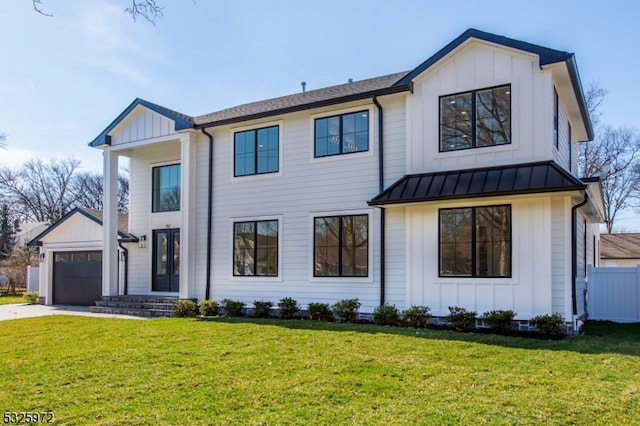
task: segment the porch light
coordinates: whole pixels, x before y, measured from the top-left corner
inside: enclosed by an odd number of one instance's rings
[[[45,261],[45,252],[43,252],[39,254],[39,262],[42,263]]]
[[[139,238],[138,243],[138,247],[141,248],[146,248],[147,244],[146,243],[146,235],[141,235]]]

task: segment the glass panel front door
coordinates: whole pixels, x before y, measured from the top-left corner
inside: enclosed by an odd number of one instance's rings
[[[180,229],[153,230],[153,275],[152,290],[162,292],[179,292],[180,261]]]

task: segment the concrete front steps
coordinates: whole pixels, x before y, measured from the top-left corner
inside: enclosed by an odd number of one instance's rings
[[[119,296],[102,296],[101,300],[95,302],[95,306],[89,308],[90,312],[98,313],[127,315],[145,317],[171,317],[173,314],[173,309],[178,297],[168,297],[141,295],[121,295]]]

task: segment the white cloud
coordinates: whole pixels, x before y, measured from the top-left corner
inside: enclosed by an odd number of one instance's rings
[[[10,145],[5,149],[0,149],[0,167],[6,167],[17,168],[21,166],[28,161],[36,157],[35,152],[31,150],[25,149],[15,148]]]
[[[147,48],[148,45],[157,45],[151,41],[154,35],[153,28],[141,23],[136,24],[132,23],[131,17],[123,12],[121,3],[113,4],[102,0],[78,4],[77,15],[67,23],[67,27],[73,27],[78,34],[77,39],[80,50],[77,58],[80,62],[127,78],[139,85],[150,86],[152,81],[145,69],[149,62],[157,62],[162,61],[162,56],[155,51]]]

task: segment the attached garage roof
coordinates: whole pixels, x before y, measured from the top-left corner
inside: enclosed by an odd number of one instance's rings
[[[369,205],[381,206],[391,204],[412,203],[456,199],[498,196],[578,190],[584,190],[586,186],[583,182],[569,174],[553,162],[534,163],[511,165],[463,170],[438,172],[408,175],[403,177],[370,201]]]
[[[601,246],[600,248],[601,258],[606,259],[640,259],[640,233],[626,233],[622,234],[601,234]]]
[[[103,223],[103,212],[100,210],[85,208],[76,208],[68,213],[57,222],[50,226],[34,238],[27,244],[30,246],[37,246],[41,244],[41,240],[47,235],[53,231],[74,215],[79,214],[93,221],[102,227]],[[118,239],[125,240],[137,241],[138,238],[128,232],[128,214],[118,213]]]

